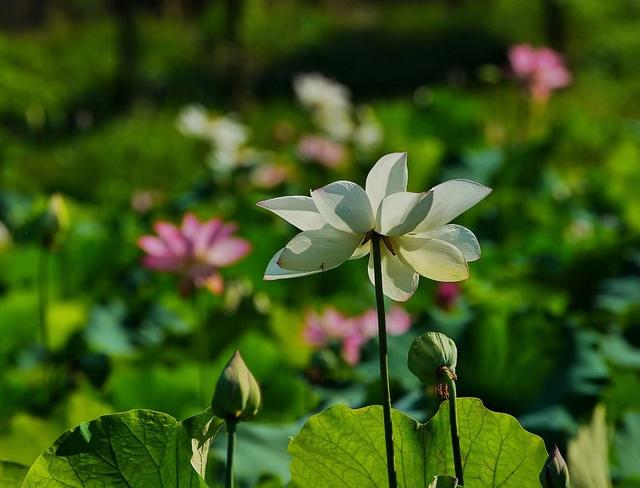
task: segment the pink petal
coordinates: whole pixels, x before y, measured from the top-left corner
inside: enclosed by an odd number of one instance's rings
[[[386,327],[389,335],[399,335],[407,331],[411,325],[411,318],[407,312],[400,307],[393,307],[386,315]],[[378,337],[378,325],[377,312],[375,309],[371,309],[361,315],[357,320],[361,335],[366,338]]]
[[[358,321],[360,330],[363,336],[370,338],[376,337],[378,334],[378,327],[377,314],[376,310],[372,309],[366,312],[359,317]]]
[[[542,70],[547,69],[552,69],[558,67],[562,67],[564,64],[562,57],[555,51],[549,48],[540,48],[536,53],[536,69]]]
[[[436,301],[440,307],[446,310],[452,310],[454,307],[461,293],[460,289],[457,283],[440,282],[437,286],[436,293]]]
[[[317,346],[322,346],[327,344],[328,340],[327,334],[323,327],[320,319],[317,314],[313,312],[308,312],[305,317],[305,327],[303,331],[303,338],[307,344]]]
[[[536,56],[535,49],[531,46],[527,44],[520,44],[512,47],[509,51],[508,55],[513,72],[519,77],[524,78],[530,75],[534,71],[536,64]]]
[[[324,312],[322,316],[322,324],[327,334],[330,338],[337,339],[344,338],[354,334],[357,328],[355,321],[347,317],[333,307],[328,307]]]
[[[237,238],[226,238],[222,240],[216,240],[207,253],[207,262],[216,266],[226,266],[236,262],[248,254],[251,248],[251,246],[249,242],[243,239]]]
[[[361,354],[361,349],[363,345],[366,341],[362,336],[357,335],[353,335],[353,336],[346,338],[343,343],[342,350],[342,356],[345,361],[352,366],[357,364],[360,360]]]
[[[171,253],[164,243],[158,238],[154,236],[147,235],[142,237],[138,239],[137,243],[140,248],[148,254],[154,256],[163,256],[168,257],[172,255]]]
[[[237,229],[237,224],[225,224],[220,227],[212,238],[211,244],[219,240],[225,239],[233,234]]]
[[[198,233],[200,229],[201,225],[196,216],[193,213],[189,212],[184,215],[182,223],[181,230],[183,234],[188,240],[193,241],[195,237]]]
[[[143,266],[155,270],[159,271],[172,272],[178,272],[181,268],[181,261],[179,258],[172,256],[154,256],[148,255],[143,258]]]
[[[160,221],[155,223],[154,228],[159,236],[171,252],[176,256],[184,257],[189,254],[189,242],[176,226],[167,222]]]
[[[202,223],[198,232],[194,239],[194,252],[198,255],[205,255],[207,250],[213,242],[216,233],[222,225],[222,221],[219,219],[212,219],[203,223]]]
[[[410,316],[402,307],[394,307],[387,313],[386,320],[387,332],[391,335],[400,335],[408,331],[412,325]]]

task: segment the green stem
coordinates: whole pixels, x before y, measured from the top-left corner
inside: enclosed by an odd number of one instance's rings
[[[236,432],[237,420],[233,419],[227,419],[226,424],[228,437],[227,450],[227,457],[225,481],[225,488],[234,488],[234,476],[233,472],[234,468],[234,456],[236,437]]]
[[[198,373],[199,393],[201,404],[206,405],[209,400],[208,388],[206,383],[205,370],[208,359],[208,333],[206,319],[206,314],[202,312],[202,307],[199,302],[198,297],[199,293],[196,288],[192,293],[194,312],[197,330],[195,336],[198,361],[197,369]]]
[[[374,233],[371,240],[374,268],[374,276],[378,323],[379,347],[380,374],[383,392],[383,415],[385,435],[387,465],[389,488],[397,488],[397,481],[395,469],[394,454],[390,391],[388,369],[388,359],[387,344],[386,323],[384,301],[382,282],[381,251],[380,236]]]
[[[457,478],[460,485],[464,485],[463,470],[458,427],[457,410],[456,400],[457,396],[455,380],[447,370],[446,374],[449,396],[449,416],[453,454],[456,478]]]
[[[46,357],[48,360],[49,352],[49,339],[47,318],[48,314],[49,284],[49,259],[50,253],[44,246],[40,252],[37,277],[38,283],[38,305],[40,332],[40,341]]]

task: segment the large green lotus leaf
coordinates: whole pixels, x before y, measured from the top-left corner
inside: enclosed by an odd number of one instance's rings
[[[338,404],[309,419],[298,435],[290,442],[289,451],[292,456],[292,479],[296,487],[341,487],[362,488],[387,486],[385,449],[381,406],[374,406],[353,410]],[[513,416],[493,412],[485,408],[478,398],[462,398],[457,400],[464,473],[465,488],[540,488],[538,476],[548,456],[542,439],[525,431]],[[451,448],[448,403],[444,402],[438,412],[429,422],[422,424],[398,411],[393,411],[396,464],[399,486],[403,488],[423,488],[429,485],[435,476],[444,474],[455,475]]]
[[[0,487],[11,488],[16,487],[20,487],[24,478],[29,468],[21,464],[9,461],[4,461],[0,460]]]
[[[197,420],[193,418],[187,419],[184,425],[169,415],[149,410],[133,410],[128,412],[102,416],[92,421],[81,424],[60,436],[48,450],[37,459],[26,476],[23,487],[64,487],[68,488],[117,487],[141,488],[166,486],[177,487],[207,487],[205,483],[192,466],[196,445],[201,443],[202,438],[193,441],[195,426],[205,427],[212,416],[208,410],[202,413],[205,418]]]

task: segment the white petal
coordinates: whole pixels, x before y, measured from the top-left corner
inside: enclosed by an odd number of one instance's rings
[[[383,292],[386,296],[397,301],[406,301],[412,296],[417,288],[419,279],[419,275],[399,260],[397,256],[393,256],[388,250],[382,242],[381,245],[381,260]],[[369,258],[368,272],[371,283],[375,286],[375,282],[373,252]]]
[[[280,258],[281,254],[284,249],[281,249],[273,256],[268,265],[265,272],[263,279],[268,281],[275,280],[300,277],[308,275],[316,274],[323,271],[321,270],[307,272],[293,271],[282,268],[278,266],[277,262]]]
[[[338,266],[351,257],[363,238],[363,236],[342,232],[329,227],[323,229],[303,232],[295,236],[286,246],[277,262],[278,266],[289,270],[306,272],[315,271],[325,271]]]
[[[284,196],[258,202],[256,205],[271,211],[302,231],[319,229],[326,225],[324,218],[320,215],[312,198],[304,196]]]
[[[447,242],[453,245],[460,250],[467,261],[474,261],[479,259],[481,255],[480,245],[475,235],[468,229],[462,226],[455,224],[449,224],[440,228],[420,234],[417,234],[416,237],[429,237]]]
[[[356,234],[364,234],[373,228],[373,214],[368,196],[358,184],[347,181],[337,181],[311,192],[313,200],[319,212],[331,226],[341,231]]]
[[[371,202],[371,206],[375,214],[382,199],[389,194],[400,191],[406,191],[408,175],[407,166],[407,153],[391,153],[380,158],[372,168],[367,176],[365,188]]]
[[[433,199],[433,193],[429,192],[423,193],[397,192],[386,196],[379,205],[376,217],[376,231],[381,234],[391,236],[400,236],[412,231],[420,223],[425,219],[431,207]]]
[[[356,249],[352,255],[349,259],[353,260],[361,258],[366,255],[371,251],[371,244],[369,240],[367,243],[363,244],[356,248]]]
[[[423,232],[441,227],[451,221],[486,197],[493,190],[483,185],[469,180],[459,179],[453,179],[440,184],[431,189],[433,193],[433,203],[429,212],[425,220],[416,227],[415,232]]]
[[[400,259],[421,275],[436,281],[451,282],[457,282],[468,278],[469,274],[467,262],[461,252],[456,247],[449,243],[441,240],[429,238],[421,238],[413,236],[404,236],[394,239],[397,248],[395,250]]]

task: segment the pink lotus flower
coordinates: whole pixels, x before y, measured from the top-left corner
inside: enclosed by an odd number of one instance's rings
[[[308,160],[315,161],[328,168],[334,168],[340,165],[345,160],[345,150],[343,145],[330,139],[321,136],[307,135],[302,138],[299,143],[297,149],[301,158]]]
[[[547,101],[552,91],[568,86],[571,82],[572,76],[567,68],[561,55],[550,48],[541,48],[537,49],[528,44],[519,44],[512,47],[509,52],[509,58],[512,70],[516,76],[525,82],[533,99],[540,102]]]
[[[219,272],[219,268],[229,266],[246,256],[251,247],[247,241],[233,236],[237,226],[233,224],[227,224],[216,218],[201,223],[192,213],[186,213],[180,228],[168,222],[158,221],[153,226],[158,236],[150,235],[141,237],[138,241],[138,246],[147,253],[142,260],[145,267],[158,271],[177,274],[183,278],[180,287],[182,295],[188,295],[194,287],[206,288],[215,294],[221,293],[224,287],[222,277]]]
[[[341,356],[349,365],[356,365],[360,360],[362,347],[371,339],[378,335],[376,311],[372,309],[358,316],[348,317],[334,308],[330,307],[325,309],[322,313],[308,312],[305,317],[305,328],[303,334],[304,338],[308,344],[318,347],[326,346],[331,343],[341,344]],[[394,307],[387,314],[387,332],[391,335],[399,335],[407,331],[412,325],[410,316],[401,307]]]
[[[436,295],[436,301],[439,306],[443,309],[449,311],[453,309],[461,293],[458,284],[454,283],[441,282],[437,284]]]

